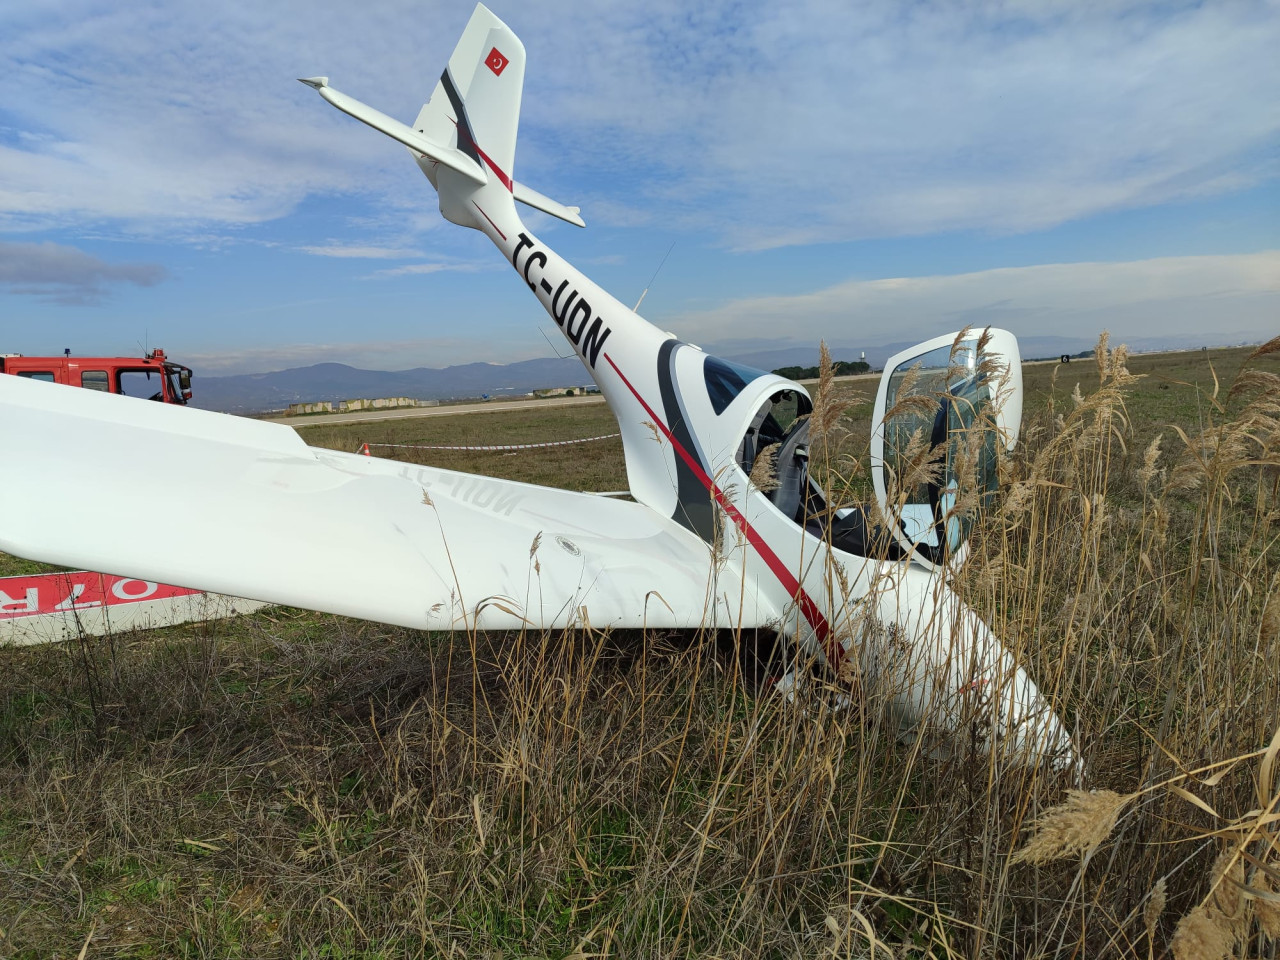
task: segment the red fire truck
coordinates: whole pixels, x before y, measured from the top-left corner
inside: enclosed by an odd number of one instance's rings
[[[140,359],[121,357],[72,357],[69,350],[61,357],[29,357],[18,354],[0,354],[0,373],[8,374],[174,404],[185,404],[191,399],[191,369],[167,359],[163,350],[156,348]]]

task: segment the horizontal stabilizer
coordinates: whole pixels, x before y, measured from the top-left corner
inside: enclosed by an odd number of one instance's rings
[[[487,182],[487,175],[475,161],[460,150],[433,142],[407,125],[329,86],[327,77],[299,78],[301,82],[316,89],[323,98],[343,112],[398,141],[418,153],[423,154],[481,185]]]
[[[579,227],[585,227],[585,223],[581,217],[579,207],[563,205],[519,182],[514,182],[513,187],[513,193],[514,199],[527,205],[556,217]]]

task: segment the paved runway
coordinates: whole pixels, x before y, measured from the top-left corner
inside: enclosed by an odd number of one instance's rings
[[[540,399],[502,400],[443,405],[432,407],[412,407],[387,410],[270,418],[270,422],[284,423],[294,427],[300,427],[382,421],[406,418],[448,416],[459,414],[531,411],[553,407],[603,403],[603,397],[598,394],[594,395]],[[835,378],[839,382],[879,378],[880,374],[874,373]],[[807,386],[816,385],[817,380],[798,381]]]
[[[603,396],[595,395],[547,398],[540,400],[529,399],[476,402],[425,407],[412,407],[387,410],[270,418],[270,422],[284,423],[296,427],[300,427],[382,421],[406,418],[445,416],[475,413],[492,413],[532,411],[553,407],[603,403]],[[835,378],[839,382],[880,379],[880,372]],[[1034,363],[1056,363],[1056,360],[1024,362],[1024,366]],[[798,381],[807,386],[816,385],[816,380]]]
[[[336,424],[344,424],[424,417],[445,416],[474,413],[527,412],[553,407],[599,403],[603,403],[603,397],[599,395],[560,397],[536,400],[491,401],[423,407],[410,407],[386,410],[271,418],[270,422],[283,423],[295,427],[305,427]]]

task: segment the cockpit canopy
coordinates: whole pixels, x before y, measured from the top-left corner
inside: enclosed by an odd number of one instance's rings
[[[887,363],[878,393],[871,446],[872,476],[882,513],[896,522],[895,537],[922,562],[932,566],[962,560],[979,508],[988,503],[998,488],[997,451],[1002,442],[1008,450],[1015,445],[1021,418],[1021,364],[1015,337],[1003,330],[991,330],[960,339],[949,336],[934,339],[896,356]]]
[[[963,560],[978,511],[998,489],[997,455],[999,443],[1014,447],[1021,418],[1021,371],[1016,339],[1005,331],[991,330],[982,335],[938,337],[889,359],[881,380],[873,419],[871,470],[878,511],[859,505],[827,504],[822,489],[808,474],[811,401],[796,384],[793,390],[781,382],[759,405],[736,450],[738,465],[751,477],[761,454],[773,446],[770,471],[756,471],[755,484],[785,516],[837,548],[861,556],[914,560],[929,567]],[[709,394],[727,396],[717,407],[720,411],[759,373],[709,357],[705,366]]]

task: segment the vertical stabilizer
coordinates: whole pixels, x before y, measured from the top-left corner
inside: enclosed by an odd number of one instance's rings
[[[451,146],[469,156],[510,192],[512,188],[515,150],[525,68],[525,49],[515,33],[484,6],[478,3],[429,101],[422,107],[413,128],[434,142]]]
[[[331,87],[326,76],[301,79],[337,108],[407,146],[439,195],[441,212],[449,221],[483,230],[492,226],[500,237],[519,224],[512,200],[518,201],[580,227],[585,225],[576,206],[566,206],[514,180],[514,160],[525,68],[525,49],[515,33],[484,6],[478,3],[432,94],[411,127]],[[506,223],[506,228],[497,228],[494,217]],[[481,209],[477,187],[485,198]]]

